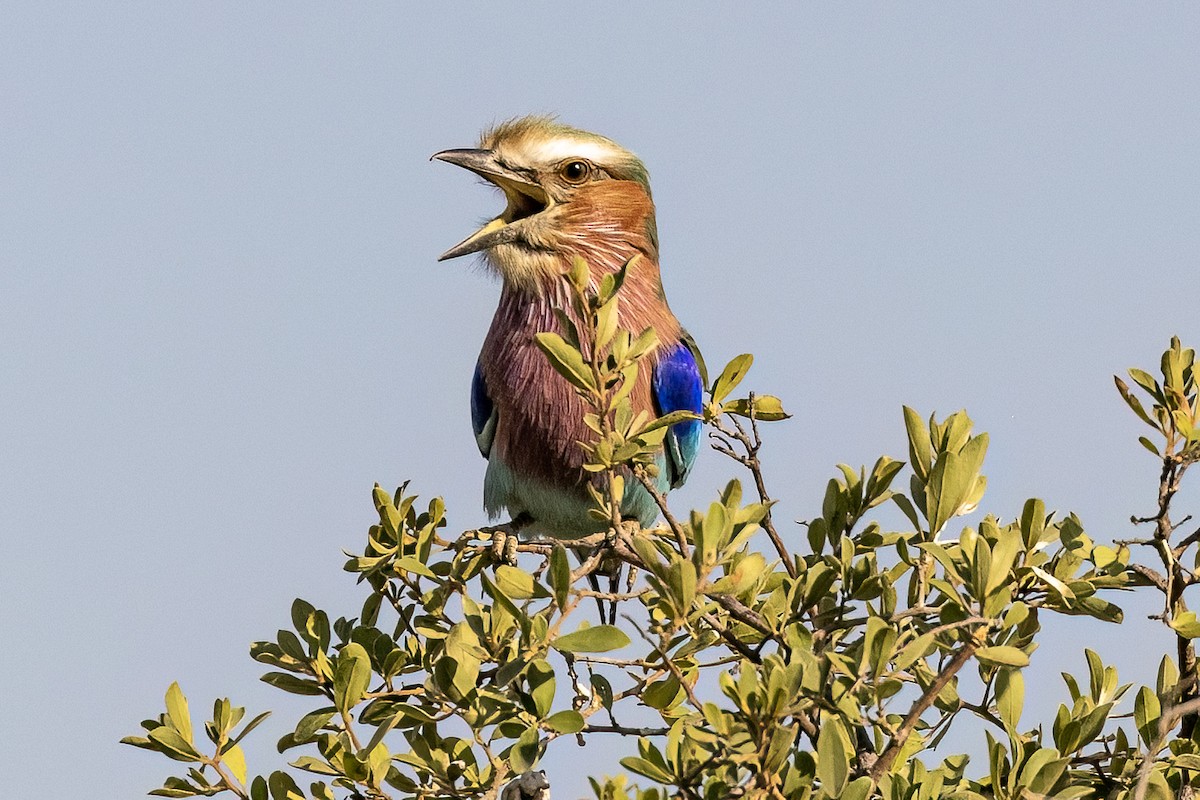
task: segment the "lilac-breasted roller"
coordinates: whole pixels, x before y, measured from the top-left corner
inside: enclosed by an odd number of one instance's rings
[[[660,279],[657,229],[647,171],[638,158],[609,139],[541,117],[523,117],[502,124],[483,134],[478,148],[445,150],[432,157],[463,167],[501,188],[507,200],[505,211],[441,256],[440,261],[480,251],[502,281],[499,303],[475,369],[470,406],[476,442],[488,463],[484,484],[484,508],[494,519],[507,509],[515,526],[527,531],[561,538],[574,538],[601,530],[603,525],[590,517],[586,482],[595,478],[584,470],[580,443],[592,437],[584,423],[585,405],[535,344],[535,333],[561,330],[553,309],[572,314],[565,272],[578,257],[588,266],[593,285],[639,255],[621,290],[619,326],[636,334],[652,326],[661,342],[647,358],[631,396],[634,412],[645,411],[652,417],[676,410],[701,411],[703,383],[693,343],[668,306]],[[663,493],[684,483],[697,455],[701,424],[693,419],[671,426],[658,459],[658,489]],[[642,486],[629,480],[622,506],[622,517],[650,526],[659,514],[655,501]]]

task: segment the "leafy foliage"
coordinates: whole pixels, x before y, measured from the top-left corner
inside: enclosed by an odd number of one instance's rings
[[[288,770],[251,778],[239,743],[266,715],[240,726],[244,711],[218,699],[201,745],[179,686],[168,689],[165,714],[143,723],[147,735],[123,740],[190,766],[151,794],[172,797],[231,793],[256,800],[345,797],[497,797],[514,779],[570,753],[558,740],[622,739],[628,775],[591,780],[602,800],[685,798],[867,798],[1174,797],[1200,784],[1195,651],[1200,622],[1184,603],[1184,590],[1198,581],[1200,530],[1175,541],[1170,505],[1186,469],[1200,457],[1194,353],[1174,340],[1162,359],[1162,382],[1139,370],[1129,371],[1148,406],[1118,377],[1120,395],[1155,435],[1141,440],[1161,465],[1156,514],[1136,520],[1154,527],[1149,539],[1095,543],[1076,516],[1049,513],[1040,499],[952,532],[955,518],[974,512],[984,498],[987,439],[961,410],[941,420],[904,408],[908,462],[882,456],[868,468],[839,465],[803,535],[778,532],[759,459],[759,423],[787,418],[777,397],[731,397],[753,363],[749,355],[734,358],[712,382],[704,415],[716,448],[747,470],[751,490],[732,479],[708,507],[678,519],[654,489],[655,459],[669,425],[689,416],[680,412],[658,421],[633,414],[627,396],[657,341],[653,331],[630,333],[616,327],[624,270],[592,288],[580,266],[566,276],[583,330],[562,317],[564,334],[541,334],[538,345],[586,402],[593,440],[585,443],[596,517],[611,529],[582,541],[515,541],[502,526],[450,536],[441,499],[422,505],[405,489],[372,491],[378,521],[345,566],[367,589],[355,616],[335,618],[300,599],[293,603],[290,628],[252,646],[251,655],[270,668],[262,680],[288,693],[315,698],[314,706],[277,745],[311,781],[304,790]],[[1179,657],[1163,656],[1155,687],[1131,687],[1088,649],[1078,675],[1064,673],[1065,697],[1048,729],[1022,727],[1026,668],[1035,652],[1043,613],[1123,621],[1113,592],[1141,589],[1163,594],[1162,621],[1176,632]],[[644,531],[620,520],[621,499],[635,481],[659,500],[666,524]],[[988,762],[970,770],[967,755],[942,755],[955,723],[984,729]],[[630,573],[624,589],[588,588],[590,573],[615,575],[619,563]],[[890,530],[869,517],[888,503],[899,509],[905,528]],[[596,624],[594,600],[621,613]]]

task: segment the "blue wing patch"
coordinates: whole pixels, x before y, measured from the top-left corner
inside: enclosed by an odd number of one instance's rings
[[[702,410],[703,383],[696,357],[686,343],[682,342],[665,352],[655,367],[652,384],[653,399],[659,416],[678,410],[686,410],[699,414]],[[700,447],[701,425],[700,420],[689,420],[671,425],[665,440],[665,445],[671,488],[677,488],[684,483],[696,459]]]
[[[477,362],[473,377],[471,388],[470,406],[473,430],[478,448],[484,457],[488,457],[494,439],[497,417],[497,413],[493,403],[487,392],[487,388],[480,364]]]

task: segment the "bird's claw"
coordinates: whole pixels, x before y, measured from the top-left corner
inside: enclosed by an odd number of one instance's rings
[[[519,541],[516,530],[509,524],[480,528],[478,533],[491,536],[490,554],[496,563],[515,566],[517,562],[517,548]]]

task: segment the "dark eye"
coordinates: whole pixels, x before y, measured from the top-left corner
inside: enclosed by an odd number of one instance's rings
[[[590,175],[591,169],[590,165],[586,161],[578,160],[566,162],[562,167],[561,172],[562,176],[569,182],[574,183],[581,183]]]

